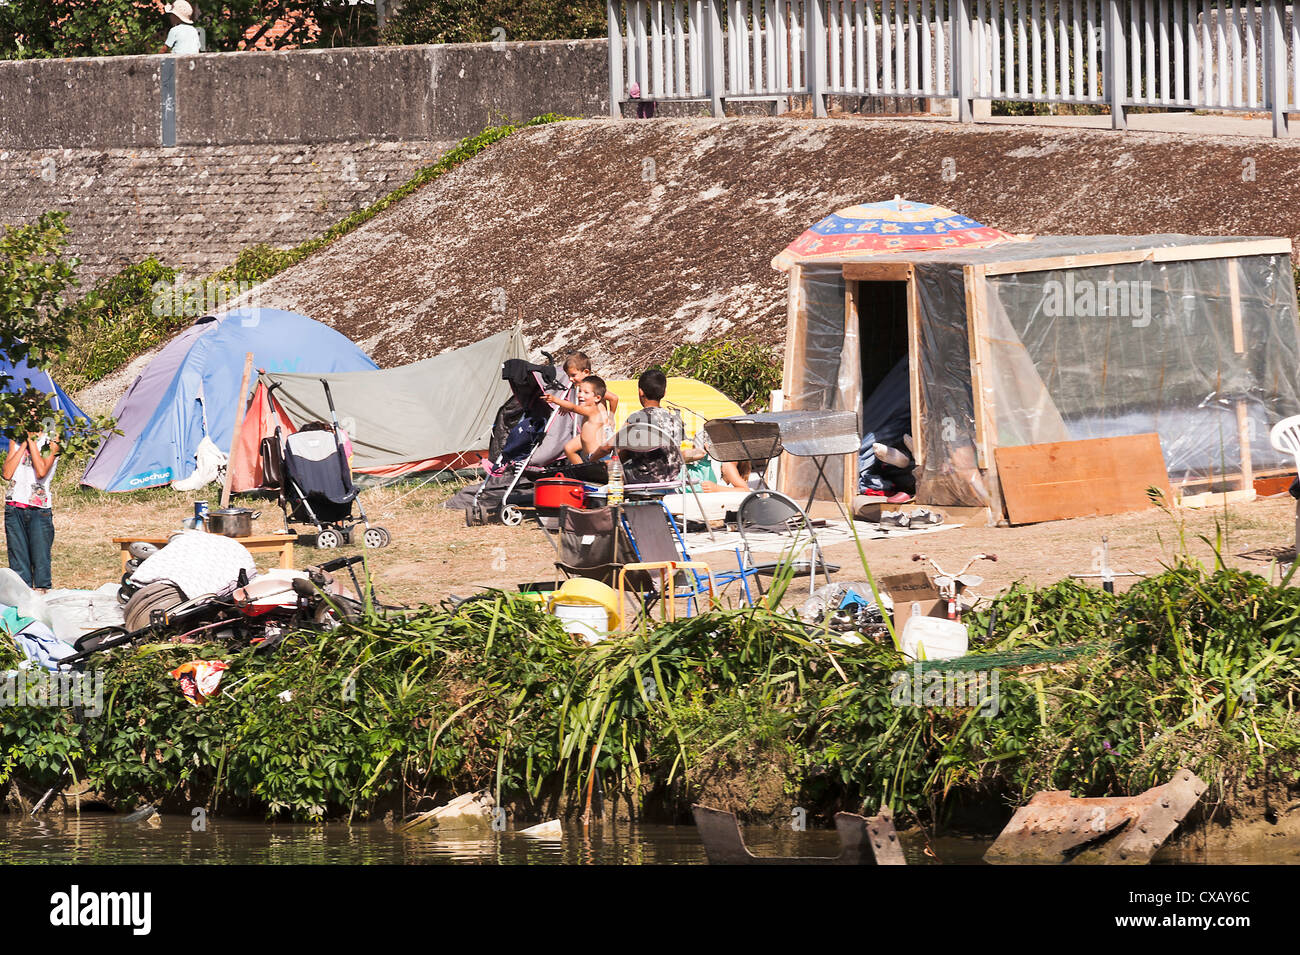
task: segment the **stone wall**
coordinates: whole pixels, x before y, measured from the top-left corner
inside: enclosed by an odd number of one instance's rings
[[[287,247],[321,233],[329,226],[406,182],[417,169],[432,162],[448,144],[425,141],[387,142],[364,141],[307,145],[299,144],[90,149],[0,149],[0,222],[21,225],[50,210],[67,212],[71,229],[70,251],[82,260],[78,278],[86,284],[151,255],[194,276],[203,276],[231,262],[241,249],[260,242]]]
[[[421,141],[461,138],[496,122],[525,120],[545,111],[578,116],[608,116],[607,46],[605,40],[588,40],[206,54],[188,57],[150,56],[0,62],[0,148],[122,148],[173,145],[164,141],[164,108],[174,108],[175,146],[348,142],[364,140]]]

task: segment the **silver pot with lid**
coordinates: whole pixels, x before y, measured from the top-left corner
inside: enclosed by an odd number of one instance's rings
[[[208,532],[229,537],[246,537],[252,535],[252,522],[259,517],[261,512],[245,508],[211,508],[204,518],[205,528]]]

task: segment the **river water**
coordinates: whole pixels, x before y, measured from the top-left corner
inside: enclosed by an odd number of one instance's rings
[[[207,819],[206,828],[195,832],[196,820],[180,816],[162,816],[158,827],[122,822],[120,815],[88,814],[29,819],[17,815],[0,816],[0,864],[64,863],[95,864],[221,863],[276,865],[281,864],[704,864],[704,851],[693,826],[568,826],[560,840],[540,840],[512,832],[475,834],[399,835],[381,823],[312,825],[270,824],[255,820]],[[832,830],[795,832],[752,827],[745,830],[746,844],[758,855],[835,855],[840,851],[837,836]],[[916,833],[903,835],[908,864],[978,864],[991,841],[983,839],[939,838],[929,843]],[[1275,850],[1217,853],[1195,850],[1163,851],[1156,861],[1170,864],[1300,862],[1296,848],[1279,846]]]

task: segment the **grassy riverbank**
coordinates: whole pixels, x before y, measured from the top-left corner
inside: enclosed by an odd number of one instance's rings
[[[1300,791],[1300,592],[1248,573],[1184,562],[1116,597],[1068,580],[1046,588],[1017,587],[999,598],[992,639],[959,665],[966,670],[997,668],[996,698],[976,706],[900,705],[900,687],[931,686],[935,678],[909,670],[890,645],[835,646],[786,616],[763,609],[718,612],[585,649],[577,646],[546,616],[518,597],[494,592],[453,612],[429,607],[402,616],[378,617],[332,636],[306,635],[271,659],[192,645],[154,645],[104,661],[104,711],[79,736],[67,710],[17,706],[0,711],[0,785],[14,777],[37,789],[52,782],[67,760],[122,809],[148,799],[181,812],[193,807],[294,818],[365,817],[389,811],[408,812],[467,789],[488,787],[524,819],[578,812],[594,786],[636,818],[678,817],[694,800],[726,805],[753,819],[785,819],[796,804],[818,814],[888,805],[927,826],[972,803],[990,809],[1023,803],[1037,789],[1070,789],[1081,795],[1132,793],[1166,780],[1176,766],[1187,765],[1212,784],[1208,800],[1230,815],[1243,788]],[[199,709],[185,702],[168,670],[187,660],[219,657],[231,663],[220,695]],[[0,667],[17,663],[6,648]]]

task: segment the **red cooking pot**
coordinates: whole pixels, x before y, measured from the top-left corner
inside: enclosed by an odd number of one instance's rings
[[[535,484],[534,503],[536,508],[557,508],[564,506],[579,508],[584,507],[585,497],[585,486],[582,481],[561,477],[551,477],[537,480]]]

